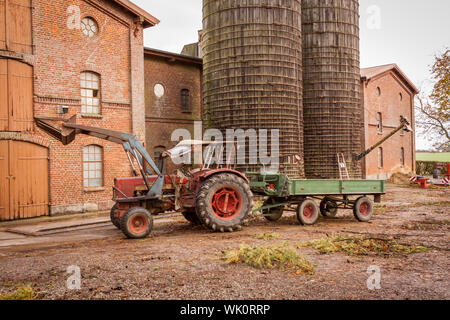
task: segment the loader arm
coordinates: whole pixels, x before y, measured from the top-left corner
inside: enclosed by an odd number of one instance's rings
[[[76,124],[76,115],[68,120],[56,118],[40,116],[36,116],[35,119],[38,126],[42,129],[65,145],[71,144],[77,135],[81,134],[91,136],[121,145],[126,153],[135,174],[137,176],[137,171],[132,160],[134,158],[138,165],[138,169],[143,179],[146,186],[149,191],[147,196],[153,198],[162,198],[162,193],[164,178],[159,169],[151,157],[135,135],[120,132],[101,128]],[[151,186],[146,175],[153,172],[146,172],[146,167],[145,163],[147,163],[158,177]],[[62,121],[62,129],[56,126],[50,121]]]
[[[402,116],[401,115],[400,120],[401,124],[393,131],[377,143],[366,150],[362,153],[358,155],[355,155],[354,158],[357,162],[358,161],[362,159],[372,152],[374,150],[392,137],[398,132],[402,130],[403,130],[407,132],[413,132],[412,127],[411,129],[410,123],[408,119]]]

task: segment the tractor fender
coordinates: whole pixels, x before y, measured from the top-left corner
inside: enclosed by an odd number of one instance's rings
[[[249,182],[249,181],[245,174],[242,173],[238,171],[231,169],[215,169],[217,170],[212,170],[207,172],[202,175],[202,180],[204,180],[208,179],[213,176],[219,174],[228,173],[239,176],[240,177],[246,181],[248,184]]]

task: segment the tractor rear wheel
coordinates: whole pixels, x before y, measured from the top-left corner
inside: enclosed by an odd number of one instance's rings
[[[196,204],[197,216],[203,224],[211,230],[223,232],[233,232],[241,229],[243,224],[253,207],[253,195],[247,182],[243,179],[235,175],[226,173],[213,176],[203,183],[198,193]]]
[[[120,218],[116,217],[115,214],[116,210],[118,209],[118,205],[116,203],[111,209],[110,213],[110,217],[111,221],[116,228],[121,229],[120,222]]]
[[[284,206],[278,206],[280,207],[276,207],[268,209],[264,209],[263,208],[262,213],[265,219],[269,221],[274,222],[278,221],[283,215],[284,210]],[[274,205],[278,202],[273,198],[267,198],[263,204],[263,206]]]
[[[200,225],[202,224],[200,220],[197,216],[196,212],[184,212],[182,213],[184,217],[187,221],[191,222],[191,224],[195,226]]]
[[[149,211],[143,208],[139,207],[135,207],[128,210],[121,219],[121,229],[124,234],[129,238],[134,239],[140,239],[145,238],[151,233],[153,226],[153,218]]]
[[[319,208],[315,201],[310,199],[306,199],[298,206],[297,211],[297,218],[299,221],[301,225],[313,225],[318,221],[319,217]]]
[[[367,197],[361,197],[356,200],[353,211],[356,219],[361,222],[367,222],[372,218],[374,211],[374,205],[371,199]]]

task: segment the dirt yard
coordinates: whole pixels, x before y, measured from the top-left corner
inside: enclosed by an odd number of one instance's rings
[[[376,207],[376,213],[371,223],[360,223],[355,220],[351,211],[341,211],[336,218],[322,218],[316,226],[301,227],[290,211],[279,222],[271,223],[262,218],[252,218],[242,232],[229,234],[213,233],[198,227],[193,227],[180,216],[156,224],[152,237],[144,240],[126,240],[120,231],[111,226],[98,230],[86,231],[105,235],[99,240],[71,240],[70,235],[55,237],[54,241],[7,247],[0,247],[0,294],[4,296],[16,292],[18,288],[29,287],[35,299],[315,299],[450,299],[449,254],[450,189],[432,189],[424,190],[407,186],[388,185],[388,193]],[[228,264],[220,257],[228,248],[239,248],[242,243],[253,246],[266,245],[276,245],[280,243],[293,247],[314,265],[313,274],[278,269],[259,269],[243,264]],[[379,241],[388,241],[405,246],[419,246],[427,248],[416,253],[407,252],[385,253],[385,248],[381,246],[378,253],[323,252],[302,243],[338,235],[344,238],[362,237]],[[82,277],[80,290],[68,290],[65,283],[70,275],[65,271],[72,265],[79,266]],[[381,278],[380,289],[368,290],[369,266],[379,266]]]

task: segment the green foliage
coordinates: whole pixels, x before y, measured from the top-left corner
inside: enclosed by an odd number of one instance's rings
[[[301,248],[308,246],[320,251],[321,253],[326,254],[330,253],[343,252],[349,255],[386,255],[409,254],[421,252],[425,252],[429,249],[421,246],[406,245],[398,244],[396,241],[388,239],[376,239],[360,237],[349,237],[335,236],[311,241],[300,244]]]
[[[242,244],[239,249],[235,249],[231,248],[222,253],[221,257],[227,264],[246,264],[252,267],[260,269],[272,269],[277,267],[283,271],[287,270],[294,271],[298,274],[312,274],[314,271],[314,265],[303,256],[299,254],[295,248],[291,246],[286,242],[277,245],[251,246],[246,244]]]
[[[27,286],[22,286],[17,289],[17,291],[11,294],[0,295],[0,300],[33,300],[35,296],[35,292],[34,291],[31,287]]]

